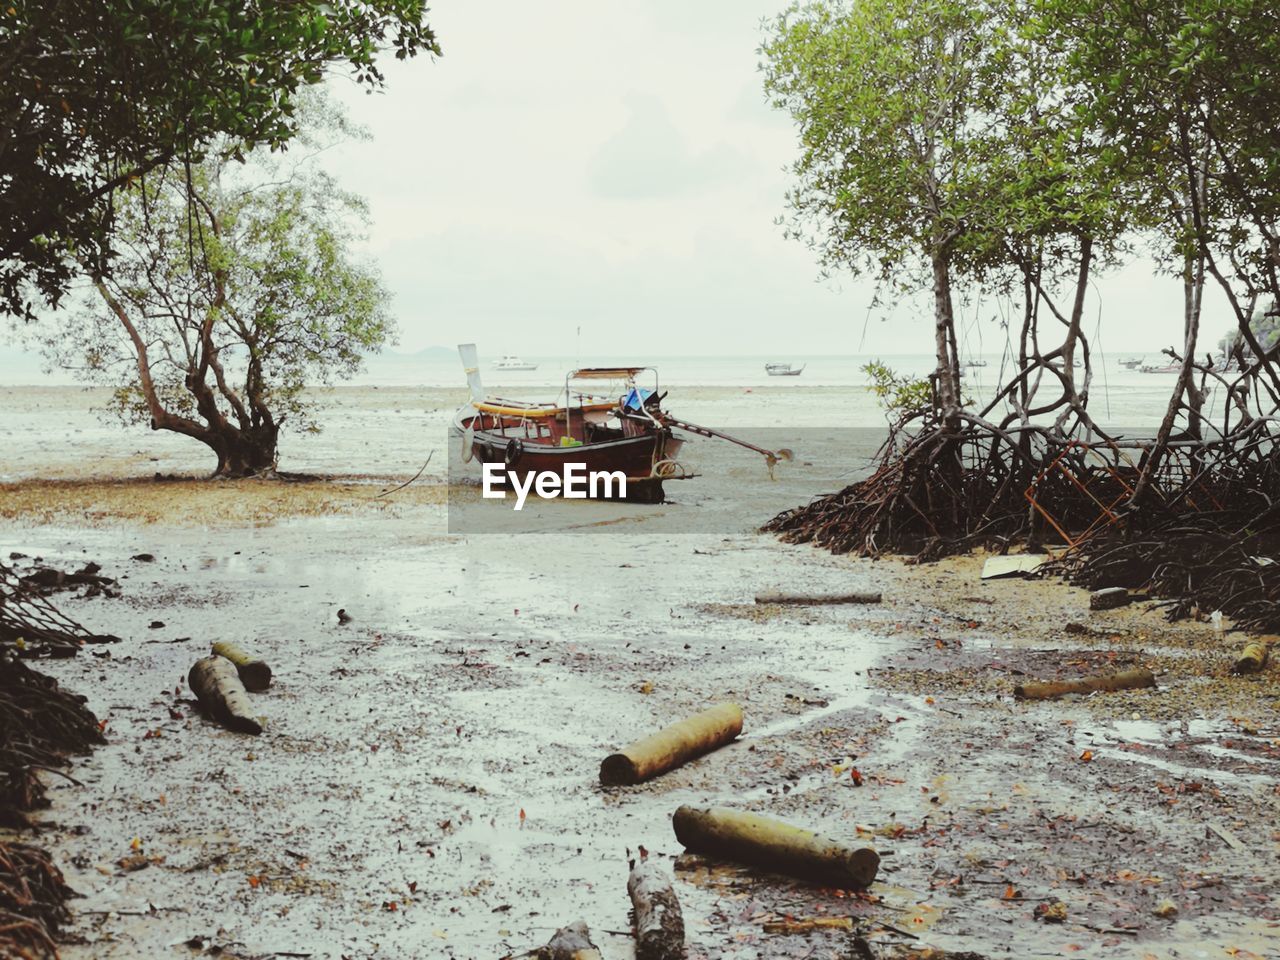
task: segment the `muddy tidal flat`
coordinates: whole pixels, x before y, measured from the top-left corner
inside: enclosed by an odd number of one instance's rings
[[[706,475],[612,534],[578,531],[600,505],[558,504],[539,534],[449,534],[450,491],[437,475],[385,496],[422,463],[407,453],[393,469],[322,472],[301,483],[211,482],[123,460],[99,471],[26,471],[0,487],[0,556],[72,570],[92,559],[120,583],[120,596],[55,595],[65,613],[122,641],[42,664],[104,720],[107,744],[48,782],[53,802],[38,838],[80,894],[62,952],[67,959],[148,957],[487,958],[524,956],[567,922],[585,919],[606,960],[633,957],[626,879],[639,850],[672,872],[685,916],[689,958],[861,958],[863,937],[876,957],[929,949],[991,957],[1274,958],[1280,938],[1280,666],[1246,678],[1228,673],[1241,637],[1204,622],[1167,623],[1153,603],[1091,613],[1087,593],[1052,580],[980,580],[981,556],[922,566],[832,556],[753,532],[772,512],[843,483],[847,475],[816,458],[773,480],[744,471],[732,500]],[[882,858],[878,882],[864,894],[836,891],[683,851],[670,817],[684,803],[754,810],[876,848]],[[745,730],[736,742],[640,787],[600,787],[599,761],[636,737],[723,700],[743,705]],[[251,697],[263,734],[235,734],[202,717],[185,682],[189,667],[216,640],[235,640],[273,665],[272,688]],[[1070,676],[1148,666],[1158,687],[1049,702],[1015,702],[1012,687],[1028,679]],[[788,607],[755,604],[757,591],[880,590],[881,605]],[[717,517],[706,533],[670,532],[683,511]],[[848,917],[853,923],[794,932],[776,922]]]

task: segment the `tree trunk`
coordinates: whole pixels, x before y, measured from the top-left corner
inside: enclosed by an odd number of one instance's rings
[[[1185,394],[1189,391],[1195,392],[1192,367],[1198,339],[1205,264],[1204,257],[1188,255],[1184,270],[1184,340],[1180,371],[1156,437],[1143,465],[1140,475],[1129,501],[1132,506],[1139,505],[1159,471]]]
[[[241,430],[228,425],[226,429],[217,433],[211,432],[208,438],[200,438],[219,456],[215,476],[230,477],[244,477],[273,472],[277,464],[278,427],[274,425]]]
[[[935,250],[932,255],[934,304],[935,308],[935,337],[937,400],[940,414],[949,426],[959,426],[955,416],[959,410],[959,377],[958,358],[954,356],[951,345],[954,341],[954,314],[949,275],[949,259],[943,251]]]

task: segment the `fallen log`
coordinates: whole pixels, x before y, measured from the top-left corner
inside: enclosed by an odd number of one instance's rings
[[[654,863],[640,863],[630,871],[627,887],[634,911],[636,939],[635,960],[681,960],[684,956],[684,927],[681,909],[668,874]]]
[[[755,596],[755,603],[761,605],[769,604],[780,605],[825,605],[848,604],[879,604],[882,600],[882,594],[877,591],[860,591],[837,593],[797,593],[781,591],[770,591],[760,593]]]
[[[640,783],[682,765],[731,741],[741,733],[743,722],[742,708],[734,703],[725,703],[712,707],[684,720],[674,723],[604,759],[600,767],[600,782],[605,785],[619,785]]]
[[[577,921],[555,931],[550,941],[538,951],[539,960],[602,960],[598,948],[591,942],[588,928],[584,921]]]
[[[198,660],[189,671],[188,684],[207,713],[230,730],[257,735],[261,733],[262,727],[253,717],[245,688],[231,662],[221,656],[210,656]]]
[[[880,858],[870,847],[856,847],[768,817],[721,807],[701,808],[682,806],[674,814],[673,823],[677,839],[689,850],[737,861],[824,885],[852,889],[863,889],[874,883]]]
[[[212,644],[211,653],[229,660],[235,667],[241,681],[248,692],[260,692],[269,689],[272,677],[271,667],[264,661],[251,656],[236,643],[229,641],[219,641]]]
[[[808,933],[818,930],[829,930],[852,931],[854,927],[853,918],[847,917],[823,917],[792,920],[767,921],[762,925],[765,933],[792,935]]]
[[[1268,648],[1266,644],[1260,641],[1254,641],[1247,644],[1243,649],[1240,656],[1237,660],[1234,667],[1235,672],[1240,674],[1257,672],[1262,670],[1268,658]]]
[[[1110,692],[1127,689],[1151,688],[1156,686],[1155,678],[1149,670],[1138,668],[1113,674],[1058,681],[1032,681],[1014,687],[1014,695],[1017,699],[1040,700],[1055,699],[1071,694],[1085,694],[1095,692]]]

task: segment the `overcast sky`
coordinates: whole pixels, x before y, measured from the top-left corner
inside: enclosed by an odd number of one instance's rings
[[[583,351],[617,354],[631,338],[663,341],[663,353],[773,354],[929,352],[930,318],[916,305],[868,314],[872,288],[862,280],[820,283],[812,256],[777,227],[796,147],[790,120],[766,107],[757,66],[761,19],[782,9],[782,0],[642,0],[631,5],[584,0],[436,0],[431,13],[445,56],[389,65],[387,92],[369,96],[342,80],[331,85],[373,134],[372,143],[345,148],[330,165],[349,186],[369,196],[375,221],[371,243],[395,297],[404,351],[475,338],[486,354],[573,352],[575,329],[581,325]],[[1153,277],[1150,264],[1138,263],[1098,283],[1105,307],[1101,343],[1109,351],[1156,351],[1181,337],[1181,292],[1177,280]],[[965,333],[973,348],[998,349],[1003,336],[991,321],[993,303],[968,310]],[[1228,324],[1217,296],[1207,301],[1206,332],[1217,336]]]
[[[474,340],[488,358],[506,353],[586,356],[761,355],[796,361],[822,354],[931,353],[932,323],[928,299],[871,310],[873,286],[850,276],[820,283],[814,256],[777,226],[797,149],[790,119],[766,106],[757,64],[762,20],[782,10],[785,0],[641,0],[628,4],[581,0],[436,0],[430,18],[445,50],[442,59],[384,60],[388,88],[371,96],[344,78],[328,85],[373,139],[337,148],[324,161],[347,187],[368,197],[374,219],[369,244],[394,298],[404,352]],[[1098,280],[1087,310],[1092,335],[1100,297],[1104,310],[1099,344],[1109,355],[1156,352],[1181,340],[1181,285],[1143,261]],[[1004,342],[994,301],[962,305],[961,354],[1001,351]],[[1201,343],[1207,349],[1232,324],[1216,288],[1207,293]],[[0,372],[37,370],[38,360],[0,339]]]

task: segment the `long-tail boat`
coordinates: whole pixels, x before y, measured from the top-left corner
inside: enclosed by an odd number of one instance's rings
[[[458,411],[454,425],[461,438],[463,461],[502,465],[504,471],[524,482],[529,473],[562,472],[566,463],[583,464],[587,473],[621,473],[626,479],[626,499],[646,503],[662,502],[664,481],[694,477],[677,459],[685,441],[673,428],[728,440],[766,456],[770,468],[781,459],[791,459],[791,451],[770,451],[724,433],[677,419],[661,407],[667,393],[661,392],[657,369],[646,366],[583,367],[569,372],[556,403],[534,403],[488,396],[482,386],[475,344],[458,346],[470,389],[470,403]]]

